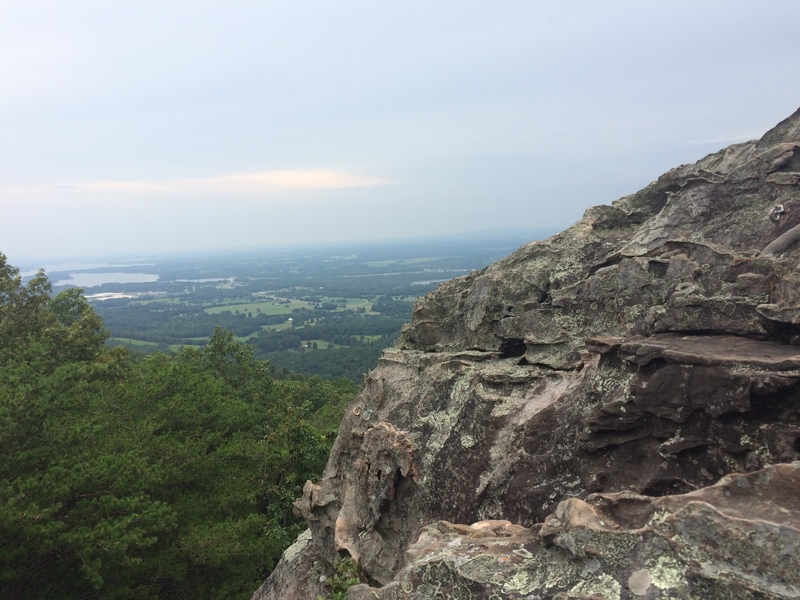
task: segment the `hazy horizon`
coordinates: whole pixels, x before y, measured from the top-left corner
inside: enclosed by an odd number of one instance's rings
[[[800,106],[800,81],[790,69],[800,54],[800,3],[785,0],[759,4],[744,1],[566,2],[410,2],[394,5],[361,1],[237,2],[144,1],[125,5],[92,0],[70,2],[8,0],[0,8],[0,250],[13,262],[89,257],[178,254],[450,235],[487,229],[564,229],[579,219],[585,209],[636,192],[670,168],[695,161],[730,144],[759,137]]]
[[[226,258],[243,256],[260,257],[272,254],[323,251],[372,249],[396,246],[407,247],[418,244],[422,245],[472,240],[483,241],[510,239],[521,245],[528,242],[545,239],[563,230],[555,228],[525,229],[514,228],[466,231],[449,234],[378,239],[348,240],[325,242],[298,242],[294,244],[281,244],[270,246],[255,246],[212,250],[196,249],[174,252],[142,252],[65,256],[57,255],[42,257],[9,256],[0,248],[0,252],[7,255],[9,264],[20,269],[25,276],[32,276],[40,267],[49,272],[53,271],[86,270],[112,268],[122,265],[135,266],[147,266],[158,260],[184,260],[222,257]]]

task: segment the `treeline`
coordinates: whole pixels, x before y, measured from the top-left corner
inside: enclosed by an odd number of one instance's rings
[[[135,361],[125,349],[107,347],[105,325],[77,289],[51,296],[49,282],[42,272],[24,285],[17,270],[0,254],[0,535],[0,597],[14,599],[41,598],[249,598],[302,527],[291,512],[291,501],[300,495],[303,483],[321,473],[343,408],[358,389],[352,382],[302,378],[276,379],[275,368],[253,357],[253,348],[236,342],[232,332],[216,329],[204,349],[186,349],[174,355],[156,353]]]
[[[262,331],[250,341],[257,347],[267,352],[282,349],[297,348],[302,342],[312,340],[322,340],[339,345],[361,345],[364,337],[394,337],[399,333],[406,319],[399,317],[382,317],[370,315],[344,315],[333,317],[327,317],[314,323],[277,331]]]
[[[286,320],[286,316],[259,314],[252,316],[225,311],[218,314],[207,314],[200,306],[180,305],[158,302],[135,304],[128,301],[109,300],[98,306],[98,311],[101,315],[107,328],[118,338],[129,338],[151,342],[169,344],[182,344],[193,338],[208,338],[216,327],[232,331],[236,337],[245,337],[261,330],[262,326],[280,324]]]
[[[189,304],[185,301],[140,303],[127,300],[109,300],[98,305],[97,310],[114,336],[113,345],[122,345],[136,352],[160,350],[167,353],[170,346],[203,345],[215,327],[224,328],[253,346],[256,358],[269,360],[277,365],[309,375],[317,375],[330,379],[345,377],[359,383],[362,374],[374,367],[382,349],[390,345],[410,318],[412,302],[383,295],[375,299],[370,314],[363,308],[342,310],[340,305],[333,302],[321,303],[315,308],[296,308],[289,313],[268,315],[257,311],[245,313],[226,310],[215,314],[207,314],[202,307]],[[266,329],[267,326],[285,323],[291,315],[292,327],[278,330]],[[158,345],[148,347],[136,346],[123,340],[134,340]],[[315,351],[325,355],[311,356]]]
[[[264,331],[263,327],[285,323],[290,316],[285,314],[241,313],[226,311],[213,314],[206,313],[202,307],[190,305],[186,303],[174,304],[163,302],[135,303],[125,300],[109,300],[100,304],[96,310],[102,317],[106,326],[116,338],[126,338],[161,344],[184,344],[194,339],[208,337],[216,326],[231,331],[238,337],[246,337],[261,331],[266,339],[271,332]],[[374,311],[381,314],[373,315],[353,309],[337,312],[332,312],[337,306],[331,302],[329,307],[312,309],[302,308],[294,309],[291,313],[295,330],[304,332],[299,334],[301,340],[323,339],[343,344],[349,343],[344,339],[353,336],[396,334],[410,317],[412,303],[384,298],[375,303]],[[311,327],[320,333],[311,334]]]
[[[406,316],[386,316],[354,314],[348,312],[315,320],[298,327],[276,331],[263,331],[250,339],[249,343],[255,346],[257,357],[267,359],[272,363],[297,372],[329,378],[346,377],[359,383],[363,374],[375,367],[382,350],[390,345],[395,340],[407,318]],[[324,349],[318,349],[318,340],[329,345]],[[407,304],[406,310],[411,310]]]

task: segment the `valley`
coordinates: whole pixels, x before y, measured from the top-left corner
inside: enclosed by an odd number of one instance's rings
[[[109,344],[125,346],[137,353],[174,352],[186,347],[203,347],[217,327],[232,331],[238,341],[253,345],[256,357],[269,360],[274,368],[332,379],[343,377],[356,381],[376,364],[381,351],[392,343],[410,317],[414,300],[434,289],[440,282],[465,275],[507,255],[529,241],[546,237],[548,230],[497,232],[447,238],[323,246],[199,255],[139,258],[123,261],[71,266],[64,270],[47,270],[56,291],[79,285],[111,333]]]

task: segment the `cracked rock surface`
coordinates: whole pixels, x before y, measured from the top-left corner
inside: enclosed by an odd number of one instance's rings
[[[445,283],[416,304],[413,316],[395,347],[386,351],[345,415],[321,482],[308,484],[294,508],[308,523],[311,534],[292,547],[254,599],[307,599],[326,592],[321,581],[341,554],[360,561],[370,582],[350,589],[349,598],[800,598],[799,532],[800,450],[800,110],[755,141],[739,144],[668,172],[640,192],[588,210],[578,224],[547,240],[531,243],[485,269]]]

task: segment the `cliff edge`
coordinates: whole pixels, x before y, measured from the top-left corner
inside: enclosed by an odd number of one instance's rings
[[[338,556],[357,558],[370,582],[350,588],[348,598],[563,598],[800,598],[800,402],[800,110],[755,141],[739,144],[668,172],[638,193],[587,210],[580,222],[548,240],[531,243],[485,269],[445,283],[416,304],[413,316],[395,347],[386,351],[344,417],[321,482],[307,485],[295,508],[311,529],[291,547],[254,599],[313,599],[326,593],[324,582]]]

